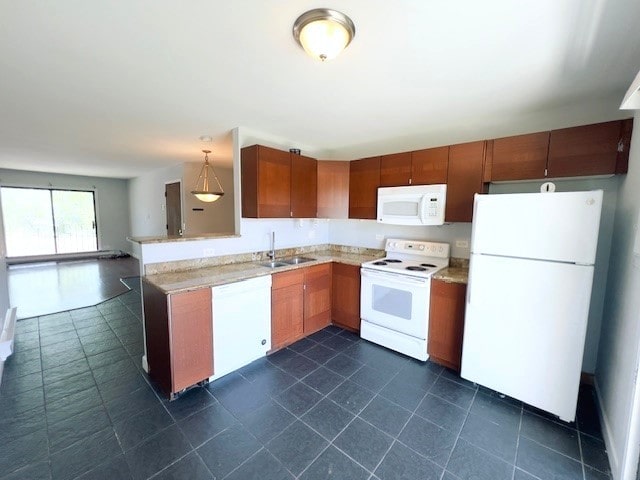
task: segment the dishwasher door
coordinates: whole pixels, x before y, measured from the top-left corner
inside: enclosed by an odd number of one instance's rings
[[[218,286],[212,288],[214,374],[211,380],[219,378],[265,355],[271,348],[271,275]]]

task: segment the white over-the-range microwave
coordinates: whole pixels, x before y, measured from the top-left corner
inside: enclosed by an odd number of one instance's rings
[[[445,216],[446,190],[446,184],[434,184],[430,185],[421,185],[394,187],[378,187],[377,218],[378,223],[401,225],[443,225]]]

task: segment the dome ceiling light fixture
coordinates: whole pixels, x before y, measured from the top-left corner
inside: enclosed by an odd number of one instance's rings
[[[190,192],[199,200],[208,203],[216,201],[224,195],[223,189],[213,168],[209,163],[208,154],[212,152],[209,150],[201,150],[205,155],[205,161],[197,180],[194,189]],[[217,186],[217,190],[215,187],[214,182]]]
[[[355,26],[351,19],[341,12],[324,8],[319,8],[308,11],[299,16],[293,25],[293,36],[300,45],[311,57],[323,61],[330,60],[336,57],[348,46],[355,36]]]

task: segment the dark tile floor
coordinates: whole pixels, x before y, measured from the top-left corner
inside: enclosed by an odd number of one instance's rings
[[[573,479],[592,480],[609,478],[609,467],[590,389],[581,392],[577,424],[565,424],[514,401],[468,383],[449,371],[431,363],[422,364],[362,340],[333,326],[206,386],[192,389],[170,404],[158,396],[139,367],[142,348],[139,294],[133,291],[97,306],[18,322],[15,354],[7,361],[0,396],[0,479],[238,479],[405,479],[485,479],[490,480]]]

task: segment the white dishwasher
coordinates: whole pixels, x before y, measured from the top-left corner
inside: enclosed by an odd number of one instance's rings
[[[265,355],[271,347],[271,275],[212,287],[213,341],[214,374],[210,380],[219,378]]]

